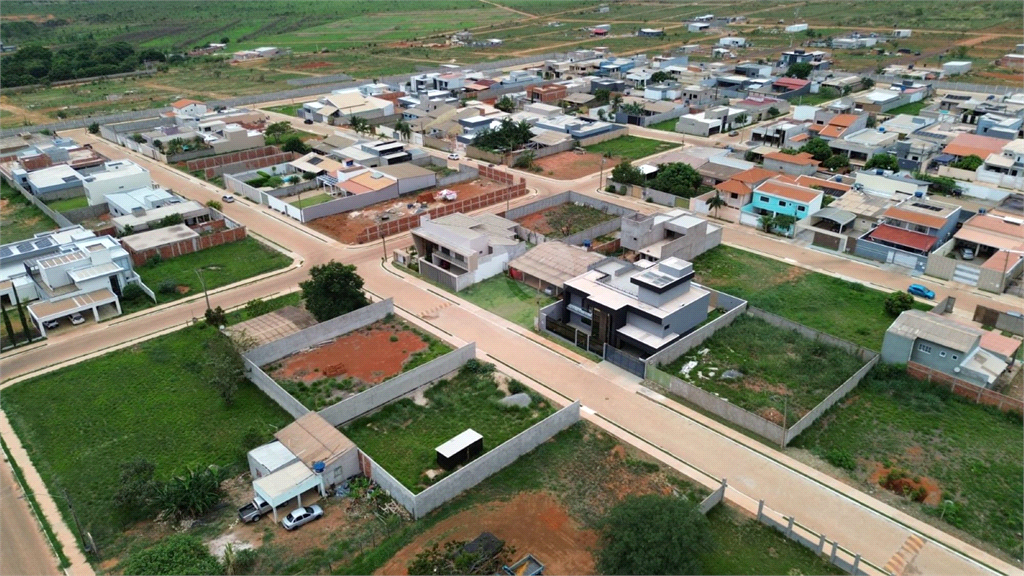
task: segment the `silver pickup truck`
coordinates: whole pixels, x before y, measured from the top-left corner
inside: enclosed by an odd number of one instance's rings
[[[239,509],[239,518],[246,523],[258,521],[262,515],[267,514],[272,512],[272,508],[270,504],[257,495],[253,499],[250,503]]]

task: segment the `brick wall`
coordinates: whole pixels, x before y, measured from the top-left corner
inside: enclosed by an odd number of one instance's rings
[[[206,234],[196,238],[176,242],[140,252],[136,252],[126,245],[124,247],[131,257],[134,266],[141,266],[157,255],[165,260],[200,251],[216,246],[244,239],[247,235],[245,226],[231,229],[223,229],[217,232]],[[214,225],[209,228],[219,228]]]
[[[51,166],[52,165],[50,157],[44,154],[43,154],[34,157],[30,157],[22,159],[21,162],[23,168],[28,171],[33,171],[43,169]]]
[[[467,213],[487,207],[514,198],[523,196],[527,193],[525,179],[521,177],[519,183],[469,199],[449,203],[429,210],[429,214],[432,219],[456,213]],[[418,226],[422,215],[412,215],[368,227],[357,235],[356,243],[360,244],[376,240],[380,238],[405,232]],[[479,169],[481,176],[504,183],[512,184],[515,179],[512,175],[490,167],[481,165]]]
[[[241,172],[290,161],[298,157],[297,153],[285,152],[275,146],[264,146],[264,147],[245,150],[214,156],[194,159],[186,162],[187,171],[205,170],[205,178],[213,178],[222,174],[225,166],[239,164],[234,172]]]
[[[1019,412],[1024,412],[1024,401],[1001,394],[992,390],[986,389],[915,362],[907,362],[907,373],[916,378],[948,386],[952,392],[980,404],[994,406],[1003,411],[1013,410]]]

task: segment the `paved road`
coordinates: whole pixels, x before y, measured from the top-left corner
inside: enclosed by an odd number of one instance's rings
[[[369,291],[381,297],[394,297],[397,305],[413,316],[444,306],[429,322],[458,340],[477,342],[481,354],[513,367],[547,387],[546,393],[581,400],[590,410],[645,440],[650,451],[655,445],[715,476],[729,478],[729,499],[749,509],[754,501],[764,498],[770,507],[843,544],[878,566],[883,566],[915,530],[930,540],[913,565],[922,573],[950,574],[1019,573],[1018,569],[835,480],[681,406],[669,404],[672,410],[643,396],[636,379],[612,367],[550,350],[550,346],[497,316],[456,299],[449,299],[414,278],[406,278],[382,266],[380,244],[347,248],[243,200],[224,207],[230,216],[247,225],[249,229],[295,251],[302,259],[301,266],[239,288],[220,290],[211,295],[212,304],[225,307],[240,305],[254,297],[293,289],[306,274],[305,267],[334,259],[357,265]],[[26,374],[48,365],[122,345],[181,325],[185,318],[202,314],[202,304],[197,299],[69,333],[43,346],[0,361],[6,375]],[[156,182],[202,202],[221,195],[214,187],[116,147],[94,140],[94,147],[113,158],[131,157],[150,169]],[[536,187],[543,191],[564,190],[568,185],[536,178]],[[944,543],[996,569],[985,569],[937,542]],[[772,241],[731,232],[727,237],[743,242]],[[581,191],[593,190],[593,177],[571,184]],[[389,240],[389,248],[408,245],[408,235]],[[825,259],[825,254],[814,252],[813,256]]]
[[[9,464],[5,461],[0,466],[0,574],[5,575],[39,576],[60,574],[56,560],[38,525],[21,488],[16,482]]]

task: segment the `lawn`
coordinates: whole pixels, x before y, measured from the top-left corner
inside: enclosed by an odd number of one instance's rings
[[[941,493],[920,504],[903,497],[898,499],[916,515],[929,517],[933,523],[947,523],[996,546],[1019,561],[1022,556],[1021,530],[1024,523],[1024,463],[1021,458],[1021,447],[1024,443],[1024,429],[1019,415],[1001,413],[989,407],[983,407],[952,394],[944,388],[914,379],[895,367],[874,369],[845,402],[839,403],[796,439],[794,445],[808,449],[832,463],[848,469],[853,477],[876,490],[884,491],[872,477],[881,469],[899,467],[913,476],[928,477],[936,482]]]
[[[57,224],[39,209],[32,204],[4,180],[0,180],[0,243],[10,243],[30,238],[37,233],[53,230],[58,228]]]
[[[158,303],[162,304],[202,292],[203,285],[196,270],[200,271],[207,291],[268,272],[287,267],[291,262],[290,258],[250,237],[243,240],[214,247],[198,252],[166,260],[151,260],[145,265],[136,268],[144,283],[157,294]],[[154,305],[148,299],[123,303],[126,314]]]
[[[498,275],[473,285],[457,293],[458,296],[488,311],[528,329],[533,329],[538,309],[553,303],[555,299],[531,288],[504,275]]]
[[[920,111],[930,104],[930,100],[927,99],[922,101],[909,103],[887,111],[886,114],[894,116],[901,114],[916,115],[920,113]]]
[[[391,403],[375,414],[357,420],[344,428],[345,434],[406,487],[417,493],[445,475],[440,473],[431,480],[425,475],[427,471],[437,469],[435,448],[468,428],[472,428],[484,436],[484,451],[492,449],[551,414],[553,410],[549,403],[532,393],[534,403],[528,408],[503,407],[498,401],[507,395],[498,387],[492,365],[472,361],[462,367],[454,378],[439,382],[426,391],[427,406],[421,406],[407,398]]]
[[[57,212],[62,213],[88,206],[88,198],[84,196],[70,198],[57,200],[47,203],[47,206]]]
[[[678,119],[668,119],[660,122],[655,123],[648,126],[648,128],[670,132],[675,132],[675,127],[678,123]]]
[[[741,315],[706,341],[664,368],[670,374],[724,398],[743,409],[783,422],[778,416],[786,410],[786,422],[793,423],[818,404],[864,364],[854,356],[836,347],[814,342],[793,331],[777,327],[761,319],[746,315]],[[728,370],[739,371],[742,375],[725,378]]]
[[[262,300],[263,309],[259,310],[254,315],[247,306],[227,313],[226,318],[229,324],[236,324],[273,311],[289,306],[302,306],[302,291],[297,291],[268,299]]]
[[[328,194],[322,193],[291,202],[289,204],[301,209],[307,207],[324,203],[333,200],[334,198]]]
[[[297,111],[302,108],[303,108],[303,104],[293,104],[289,105],[276,106],[265,108],[266,110],[283,114],[290,116],[297,116]]]
[[[835,91],[825,90],[815,94],[805,94],[797,97],[793,105],[819,105],[836,99],[841,97],[841,95]]]
[[[880,350],[885,332],[894,319],[884,311],[885,293],[864,286],[801,268],[731,247],[720,246],[694,259],[694,267],[698,282],[746,300],[753,306],[873,350]],[[914,307],[927,310],[931,307],[919,303]]]
[[[248,381],[241,383],[232,406],[227,407],[214,388],[208,385],[204,351],[218,332],[201,324],[16,384],[3,392],[0,402],[52,495],[66,489],[83,529],[91,533],[101,548],[119,535],[126,526],[112,502],[121,463],[140,457],[154,462],[159,478],[185,471],[187,466],[234,465],[243,468],[246,450],[272,438],[272,433],[292,420],[288,415]],[[75,525],[63,498],[55,498],[69,526]]]
[[[681,144],[631,136],[623,136],[585,147],[588,152],[603,154],[609,153],[614,157],[625,160],[631,161],[679,147]]]

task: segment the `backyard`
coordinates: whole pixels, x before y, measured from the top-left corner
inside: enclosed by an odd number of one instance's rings
[[[414,328],[394,315],[375,323],[282,359],[265,369],[281,386],[306,407],[312,410],[319,410],[365,390],[450,352],[452,348],[439,340]]]
[[[212,247],[202,251],[167,260],[153,259],[136,269],[145,284],[157,294],[158,303],[162,304],[203,292],[203,281],[207,291],[272,271],[287,267],[292,262],[289,257],[265,245],[250,236],[242,240]],[[153,306],[152,301],[147,298],[140,298],[135,301],[122,303],[125,314]]]
[[[856,357],[837,347],[809,340],[795,331],[777,327],[761,319],[742,314],[728,326],[719,330],[711,338],[663,368],[668,373],[723,398],[740,407],[781,425],[795,422],[824,399],[863,365]]]
[[[335,198],[325,193],[320,194],[315,194],[290,202],[291,205],[301,209],[307,207],[324,203],[332,200]]]
[[[1019,455],[1024,437],[1020,415],[983,407],[950,393],[947,389],[912,378],[898,367],[875,368],[847,399],[839,403],[796,439],[793,446],[804,448],[838,468],[846,469],[843,473],[886,495],[880,482],[893,481],[900,494],[889,494],[891,500],[910,512],[948,529],[948,524],[994,546],[1020,562],[1023,553],[1020,533],[1024,522],[1024,463]],[[910,486],[909,497],[903,496],[903,486]],[[924,487],[924,493],[912,492]],[[913,502],[915,496],[924,502]]]
[[[553,303],[555,299],[504,275],[498,275],[473,285],[457,293],[458,296],[488,311],[528,329],[533,329],[538,309]]]
[[[870,349],[880,350],[884,334],[894,319],[884,309],[885,293],[864,286],[794,266],[742,250],[726,246],[720,246],[697,257],[694,261],[697,282],[746,300],[753,306]],[[927,310],[931,307],[922,303],[915,303],[915,308]]]
[[[213,328],[200,324],[16,384],[4,391],[0,402],[52,495],[66,490],[83,529],[90,532],[102,549],[115,541],[127,525],[113,502],[122,463],[141,457],[154,462],[158,479],[182,472],[189,466],[236,465],[241,469],[248,449],[271,439],[273,432],[291,421],[289,416],[247,380],[240,383],[232,405],[228,407],[208,381],[206,348],[220,334]],[[75,526],[65,499],[55,498],[68,525]]]
[[[554,412],[550,404],[532,392],[530,407],[503,406],[499,401],[517,387],[495,372],[493,365],[471,360],[451,380],[443,380],[432,386],[416,401],[407,398],[391,403],[375,414],[354,421],[343,430],[358,446],[405,486],[417,493],[445,476],[435,461],[435,448],[470,427],[484,437],[484,452],[496,447]]]
[[[62,213],[89,206],[87,197],[83,196],[79,196],[77,197],[63,199],[47,202],[47,206],[58,213]]]
[[[58,229],[56,223],[40,210],[32,204],[4,180],[0,180],[0,230],[2,230],[2,243],[10,243],[30,238],[37,233]]]
[[[515,220],[526,228],[549,238],[564,238],[615,218],[617,216],[587,205],[578,205],[568,202],[530,214]]]
[[[614,158],[616,164],[624,160],[631,161],[679,147],[681,144],[631,136],[623,136],[586,147],[587,152],[604,155],[609,154]]]
[[[892,116],[895,116],[901,114],[915,115],[919,114],[921,110],[928,106],[930,101],[927,99],[917,102],[912,102],[889,110],[885,113]]]

